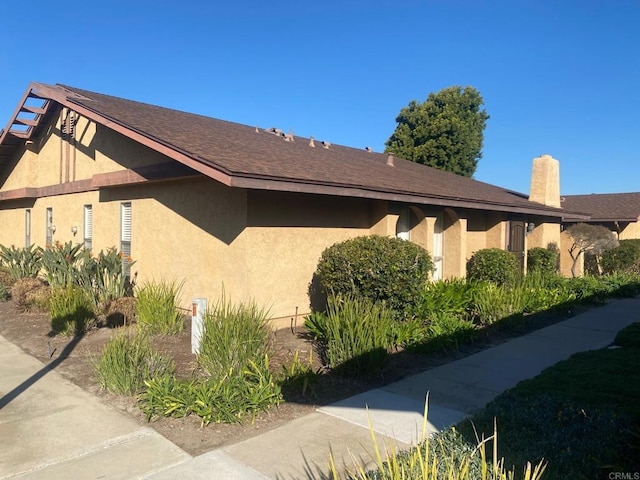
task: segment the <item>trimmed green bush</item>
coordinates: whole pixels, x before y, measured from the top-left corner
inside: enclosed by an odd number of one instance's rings
[[[315,312],[305,318],[305,326],[316,338],[323,363],[330,368],[345,374],[369,374],[378,372],[388,357],[388,350],[394,343],[394,323],[392,313],[386,305],[374,302],[366,298],[341,297],[331,296],[328,300],[326,313]]]
[[[90,295],[77,285],[69,285],[66,287],[52,289],[49,304],[49,312],[51,317],[52,329],[56,333],[69,336],[76,335],[81,335],[85,333],[88,325],[95,317],[93,309],[93,304]]]
[[[640,266],[640,240],[621,240],[619,246],[613,249],[603,252],[601,259],[601,265],[604,273],[607,274],[637,270]]]
[[[527,255],[527,272],[540,272],[546,274],[555,274],[556,272],[558,257],[558,251],[540,247],[535,247],[528,250]]]
[[[376,235],[353,238],[334,245],[326,249],[322,254],[316,271],[316,275],[325,294],[342,295],[367,298],[375,302],[383,301],[396,312],[403,312],[407,307],[416,303],[433,269],[433,264],[429,252],[413,243],[395,238]]]
[[[173,335],[182,331],[184,327],[184,314],[179,311],[177,304],[180,296],[181,286],[174,282],[158,281],[151,281],[142,285],[137,292],[136,314],[138,327],[150,333],[155,333],[169,335]]]
[[[122,329],[117,331],[105,346],[101,354],[94,365],[97,381],[102,388],[112,393],[127,395],[135,395],[145,390],[145,383],[157,377],[163,377],[173,373],[174,365],[172,360],[165,358],[152,348],[147,336],[137,332],[129,333]]]
[[[513,253],[496,248],[477,250],[472,256],[467,263],[467,278],[473,280],[480,280],[489,281],[499,285],[513,285],[520,275],[520,267],[517,259]]]

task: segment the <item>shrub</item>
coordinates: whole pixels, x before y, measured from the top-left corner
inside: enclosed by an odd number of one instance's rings
[[[100,251],[97,257],[93,258],[89,266],[91,281],[91,287],[94,293],[96,305],[103,306],[107,305],[114,300],[131,296],[131,285],[123,271],[123,261],[122,254],[118,252],[115,248],[110,248],[106,252]],[[127,262],[130,268],[135,262],[128,258]]]
[[[3,283],[0,283],[0,301],[5,301],[9,299],[10,297],[10,292],[7,288]]]
[[[2,263],[14,280],[30,277],[36,277],[41,269],[41,261],[42,249],[31,244],[28,248],[16,248],[15,246],[7,247],[0,245],[0,263]]]
[[[607,286],[597,277],[589,275],[578,277],[568,279],[567,284],[567,288],[574,294],[577,301],[583,303],[601,304],[605,302],[609,293]]]
[[[513,285],[520,274],[520,269],[518,261],[514,254],[510,252],[496,248],[481,249],[474,253],[467,263],[467,277],[472,280],[481,280],[490,281],[498,285]]]
[[[625,442],[629,441],[629,419],[610,410],[589,408],[580,401],[574,402],[558,396],[545,393],[520,393],[515,390],[504,392],[469,420],[463,420],[458,428],[468,441],[473,441],[477,435],[488,435],[492,431],[496,417],[501,429],[500,451],[508,465],[523,465],[529,460],[538,461],[543,458],[548,464],[544,479],[607,478],[602,470],[605,465],[616,465],[608,462],[616,460],[616,447],[621,451]]]
[[[374,302],[369,299],[337,296],[331,296],[328,300],[326,313],[314,312],[305,319],[305,326],[316,335],[322,360],[325,365],[346,374],[366,374],[378,372],[387,358],[388,350],[394,343],[394,324],[390,309],[383,304]]]
[[[277,405],[282,399],[280,387],[275,381],[269,369],[268,353],[270,336],[267,320],[268,313],[253,302],[233,304],[223,296],[205,315],[198,362],[210,378],[190,381],[176,379],[167,375],[147,381],[147,390],[140,395],[140,406],[150,420],[154,415],[175,416],[186,416],[193,413],[201,417],[203,425],[212,422],[239,422],[248,414],[252,416],[272,405]]]
[[[220,379],[229,375],[233,376],[238,375],[242,376],[244,371],[253,363],[263,369],[270,345],[270,331],[267,323],[268,312],[258,306],[255,302],[245,303],[231,303],[223,294],[220,300],[206,312],[204,319],[204,327],[201,340],[198,361],[207,374],[215,379]]]
[[[375,436],[373,425],[369,421],[374,454],[373,458],[377,470],[367,471],[363,460],[353,457],[356,470],[348,475],[349,480],[396,480],[413,479],[430,480],[447,479],[470,480],[474,479],[497,480],[520,478],[527,480],[538,480],[542,478],[547,465],[543,460],[533,466],[527,461],[522,464],[522,476],[516,477],[516,469],[513,464],[498,457],[498,441],[497,426],[494,422],[493,434],[477,440],[473,443],[469,442],[454,428],[447,429],[430,437],[426,437],[427,425],[427,409],[425,408],[424,418],[422,428],[424,436],[419,445],[404,452],[398,452],[391,441],[383,454]],[[335,465],[332,453],[330,459],[331,479],[337,480],[341,478]],[[489,445],[493,447],[487,455],[487,449]]]
[[[51,317],[52,329],[56,333],[69,336],[74,335],[81,335],[85,333],[89,322],[94,319],[93,303],[89,295],[79,286],[71,284],[65,287],[60,287],[52,289],[49,305],[49,312]]]
[[[640,322],[636,322],[626,327],[618,332],[614,341],[614,344],[618,346],[639,349],[640,347]]]
[[[316,275],[325,294],[346,295],[364,297],[374,301],[385,301],[395,312],[403,312],[407,306],[414,304],[419,297],[433,269],[433,265],[430,254],[421,247],[413,243],[395,238],[374,235],[354,238],[334,245],[326,249],[322,254],[316,271]]]
[[[575,301],[576,297],[574,293],[568,288],[566,279],[556,274],[551,274],[538,270],[530,272],[517,284],[517,288],[522,288],[524,297],[523,304],[524,312],[533,313],[552,309],[569,304]]]
[[[193,413],[201,418],[203,426],[212,423],[232,423],[241,422],[248,414],[253,420],[257,413],[281,402],[282,396],[279,387],[268,372],[268,364],[266,370],[250,363],[243,376],[226,376],[220,379],[179,380],[171,375],[162,375],[145,382],[147,388],[139,397],[139,405],[149,421],[156,415],[176,417],[184,417]]]
[[[136,320],[137,299],[134,297],[120,297],[110,302],[106,312],[106,320],[107,326],[111,327],[127,325],[132,325]]]
[[[535,247],[528,250],[527,255],[527,272],[540,272],[544,274],[552,274],[556,273],[557,269],[558,252],[555,250],[539,247]]]
[[[471,292],[474,287],[473,282],[468,282],[464,279],[455,278],[446,280],[429,283],[425,286],[413,312],[420,319],[427,320],[431,318],[434,313],[445,313],[460,317],[464,317],[468,315],[471,305]]]
[[[177,303],[180,296],[181,286],[173,282],[168,283],[164,281],[157,282],[153,281],[145,283],[138,291],[137,295],[136,314],[138,326],[150,333],[157,333],[171,335],[176,334],[182,331],[184,327],[184,315],[178,310]]]
[[[7,267],[1,266],[1,259],[0,262],[0,285],[4,286],[6,289],[10,289],[10,288],[13,284],[15,281]]]
[[[23,277],[16,281],[11,288],[11,296],[17,308],[23,311],[34,311],[47,312],[50,295],[50,288],[40,279],[32,277]]]
[[[486,281],[477,283],[477,287],[473,291],[473,313],[476,321],[483,325],[488,325],[511,316],[521,314],[524,312],[526,298],[523,287],[501,285]]]
[[[291,394],[300,394],[304,397],[308,396],[317,397],[315,388],[318,381],[318,374],[313,369],[313,351],[311,351],[307,362],[301,362],[299,355],[300,351],[296,350],[290,365],[282,365],[282,369],[277,379],[278,384],[281,385],[283,392]]]
[[[603,252],[601,259],[601,265],[604,273],[608,274],[620,272],[632,271],[637,268],[640,263],[640,240],[621,240],[619,246],[613,249]]]
[[[156,377],[162,377],[173,373],[174,366],[171,360],[163,357],[151,347],[147,336],[137,333],[130,334],[123,330],[118,330],[104,347],[102,352],[94,364],[97,381],[101,387],[113,393],[125,395],[134,395],[144,391],[145,383]]]
[[[54,288],[61,287],[65,287],[72,284],[79,285],[89,283],[88,278],[81,278],[89,276],[86,267],[90,262],[90,255],[89,251],[84,249],[82,244],[73,245],[71,241],[64,244],[57,243],[51,247],[42,251],[42,266],[43,272],[50,286]]]
[[[434,313],[427,324],[427,335],[425,341],[425,346],[430,350],[457,350],[460,344],[465,342],[474,337],[476,332],[476,328],[473,322],[463,317],[457,316],[445,311]]]

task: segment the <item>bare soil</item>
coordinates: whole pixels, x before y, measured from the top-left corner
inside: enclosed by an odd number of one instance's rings
[[[137,406],[134,398],[113,395],[101,389],[95,378],[93,363],[114,331],[110,328],[95,329],[75,338],[54,335],[51,330],[51,320],[47,314],[18,312],[12,301],[0,302],[0,334],[4,337],[72,382],[108,403],[130,415],[142,424],[150,426],[189,453],[195,455],[263,433],[295,418],[312,413],[317,406],[333,402],[371,388],[375,388],[429,368],[454,360],[499,343],[515,335],[567,318],[563,315],[548,315],[535,320],[535,327],[530,321],[525,328],[489,331],[479,340],[448,353],[428,354],[409,352],[395,352],[381,373],[373,377],[343,377],[323,371],[317,353],[313,352],[314,370],[321,372],[312,395],[297,391],[285,392],[285,401],[258,416],[253,423],[237,424],[211,424],[202,428],[199,417],[153,419],[149,424]],[[307,363],[314,348],[303,327],[273,331],[272,340],[273,351],[270,357],[270,364],[274,372],[280,372],[283,366],[290,365],[297,351],[301,361]],[[187,377],[199,368],[191,351],[190,322],[185,321],[185,330],[179,335],[154,337],[154,344],[158,350],[174,359],[178,376]]]

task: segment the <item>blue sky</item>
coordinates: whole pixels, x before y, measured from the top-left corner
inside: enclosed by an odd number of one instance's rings
[[[0,18],[0,38],[4,47],[0,85],[0,125],[5,126],[30,81],[64,84],[264,128],[274,127],[334,143],[382,151],[395,126],[395,116],[411,100],[423,101],[429,94],[451,85],[472,85],[482,93],[489,116],[483,153],[475,179],[523,192],[529,191],[532,158],[547,153],[560,160],[562,194],[640,191],[640,3],[636,0],[532,0],[528,1],[430,0],[252,1],[220,2],[184,0],[179,2],[155,0],[87,2],[83,5],[36,0],[5,7]]]

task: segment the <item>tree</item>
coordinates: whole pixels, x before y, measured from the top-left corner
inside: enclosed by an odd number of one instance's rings
[[[472,177],[476,170],[478,161],[482,157],[483,133],[489,116],[482,107],[484,103],[480,93],[473,87],[450,86],[436,93],[431,93],[423,104],[414,100],[401,110],[396,119],[397,127],[386,143],[386,152],[394,154],[402,158],[468,177]]]
[[[573,260],[571,270],[573,277],[576,277],[575,268],[581,254],[590,253],[594,255],[599,271],[601,271],[600,262],[600,256],[606,251],[617,247],[619,243],[613,232],[603,226],[580,223],[569,227],[566,231],[573,238],[573,243],[569,249],[570,256]]]

